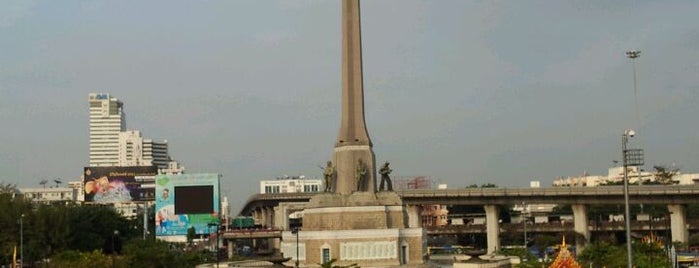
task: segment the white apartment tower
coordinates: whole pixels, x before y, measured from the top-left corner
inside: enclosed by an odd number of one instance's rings
[[[89,93],[89,166],[115,166],[119,164],[119,133],[125,130],[125,115],[123,111],[123,103],[116,98],[112,98],[109,94],[99,93]]]
[[[182,173],[183,169],[175,162],[173,171],[172,160],[169,155],[167,141],[159,142],[143,138],[140,131],[136,130],[125,131],[125,121],[122,102],[106,93],[90,93],[89,97],[90,105],[90,166],[156,166],[160,169],[172,172],[178,171]]]
[[[168,153],[168,148],[167,141],[159,142],[154,141],[151,139],[144,139],[141,135],[140,131],[136,130],[130,130],[119,133],[119,166],[147,166],[154,165],[161,169],[167,169],[170,162],[172,161]]]

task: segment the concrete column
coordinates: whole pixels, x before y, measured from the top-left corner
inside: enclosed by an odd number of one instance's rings
[[[228,259],[232,259],[234,254],[235,247],[236,247],[232,240],[228,240],[227,243],[227,253]]]
[[[590,240],[590,232],[588,228],[588,224],[587,205],[577,204],[572,206],[573,213],[574,219],[574,232],[577,234],[575,238],[575,244],[577,252],[582,252],[582,250]]]
[[[274,228],[275,226],[275,207],[268,207],[267,210],[267,216],[268,222],[267,227],[270,228]]]
[[[274,213],[275,225],[272,227],[281,230],[288,230],[289,228],[289,220],[288,209],[287,205],[281,203],[276,207],[274,207]]]
[[[266,207],[262,207],[261,210],[260,215],[261,213],[261,217],[260,226],[261,224],[263,228],[267,226],[268,226],[268,214],[267,212],[268,208]]]
[[[281,238],[270,238],[271,242],[272,243],[270,243],[274,253],[281,253]]]
[[[406,210],[408,215],[408,228],[421,228],[422,226],[421,207],[420,205],[408,205]]]
[[[668,209],[670,213],[671,234],[672,242],[676,242],[678,241],[684,243],[688,243],[688,230],[686,220],[686,209],[685,205],[668,205]]]
[[[496,252],[500,248],[499,239],[499,208],[495,205],[485,205],[484,207],[486,215],[486,220],[487,242],[487,249],[486,253],[489,254]]]
[[[262,218],[261,208],[255,208],[252,212],[252,216],[256,224],[257,223],[262,224],[263,221]]]

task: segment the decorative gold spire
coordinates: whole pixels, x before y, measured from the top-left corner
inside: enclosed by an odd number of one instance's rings
[[[568,249],[568,247],[565,242],[565,236],[563,236],[559,251],[555,259],[548,268],[582,268],[577,262]]]

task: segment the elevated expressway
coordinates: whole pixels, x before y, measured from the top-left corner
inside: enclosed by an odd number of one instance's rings
[[[420,205],[462,205],[483,206],[486,216],[486,228],[489,253],[500,247],[498,238],[500,229],[498,218],[498,205],[505,205],[525,203],[530,204],[545,204],[572,205],[574,217],[573,230],[585,241],[576,241],[581,247],[589,240],[592,227],[588,225],[587,209],[589,205],[624,204],[623,186],[603,186],[601,187],[562,187],[540,188],[476,188],[433,190],[410,190],[396,191],[402,198],[408,212],[408,220],[410,227],[421,227]],[[644,186],[629,186],[629,203],[634,204],[658,204],[667,205],[670,215],[671,236],[673,241],[688,242],[688,232],[686,214],[686,205],[699,202],[699,185],[644,185]],[[288,229],[288,217],[291,213],[303,210],[306,204],[315,193],[281,193],[279,194],[256,194],[249,198],[239,215],[253,217],[264,226],[282,230]]]

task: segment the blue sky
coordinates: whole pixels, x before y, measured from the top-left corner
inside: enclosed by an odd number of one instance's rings
[[[489,182],[508,187],[525,187],[533,179],[549,186],[554,177],[604,173],[620,156],[620,136],[625,128],[635,128],[638,134],[631,146],[645,148],[647,168],[674,163],[686,172],[699,172],[699,128],[696,122],[699,98],[699,1],[393,1],[362,1],[362,13],[366,122],[378,161],[391,161],[395,176],[429,175],[433,180],[456,187]],[[0,181],[35,187],[43,179],[77,180],[88,161],[88,92],[108,92],[124,102],[128,129],[140,129],[146,137],[169,140],[171,155],[185,165],[189,172],[221,172],[224,176],[223,190],[232,202],[233,214],[258,187],[258,180],[286,175],[322,176],[318,167],[330,158],[339,126],[340,98],[340,7],[337,1],[6,1],[0,4]],[[635,117],[631,62],[623,53],[631,48],[643,51],[637,61],[639,117]]]

